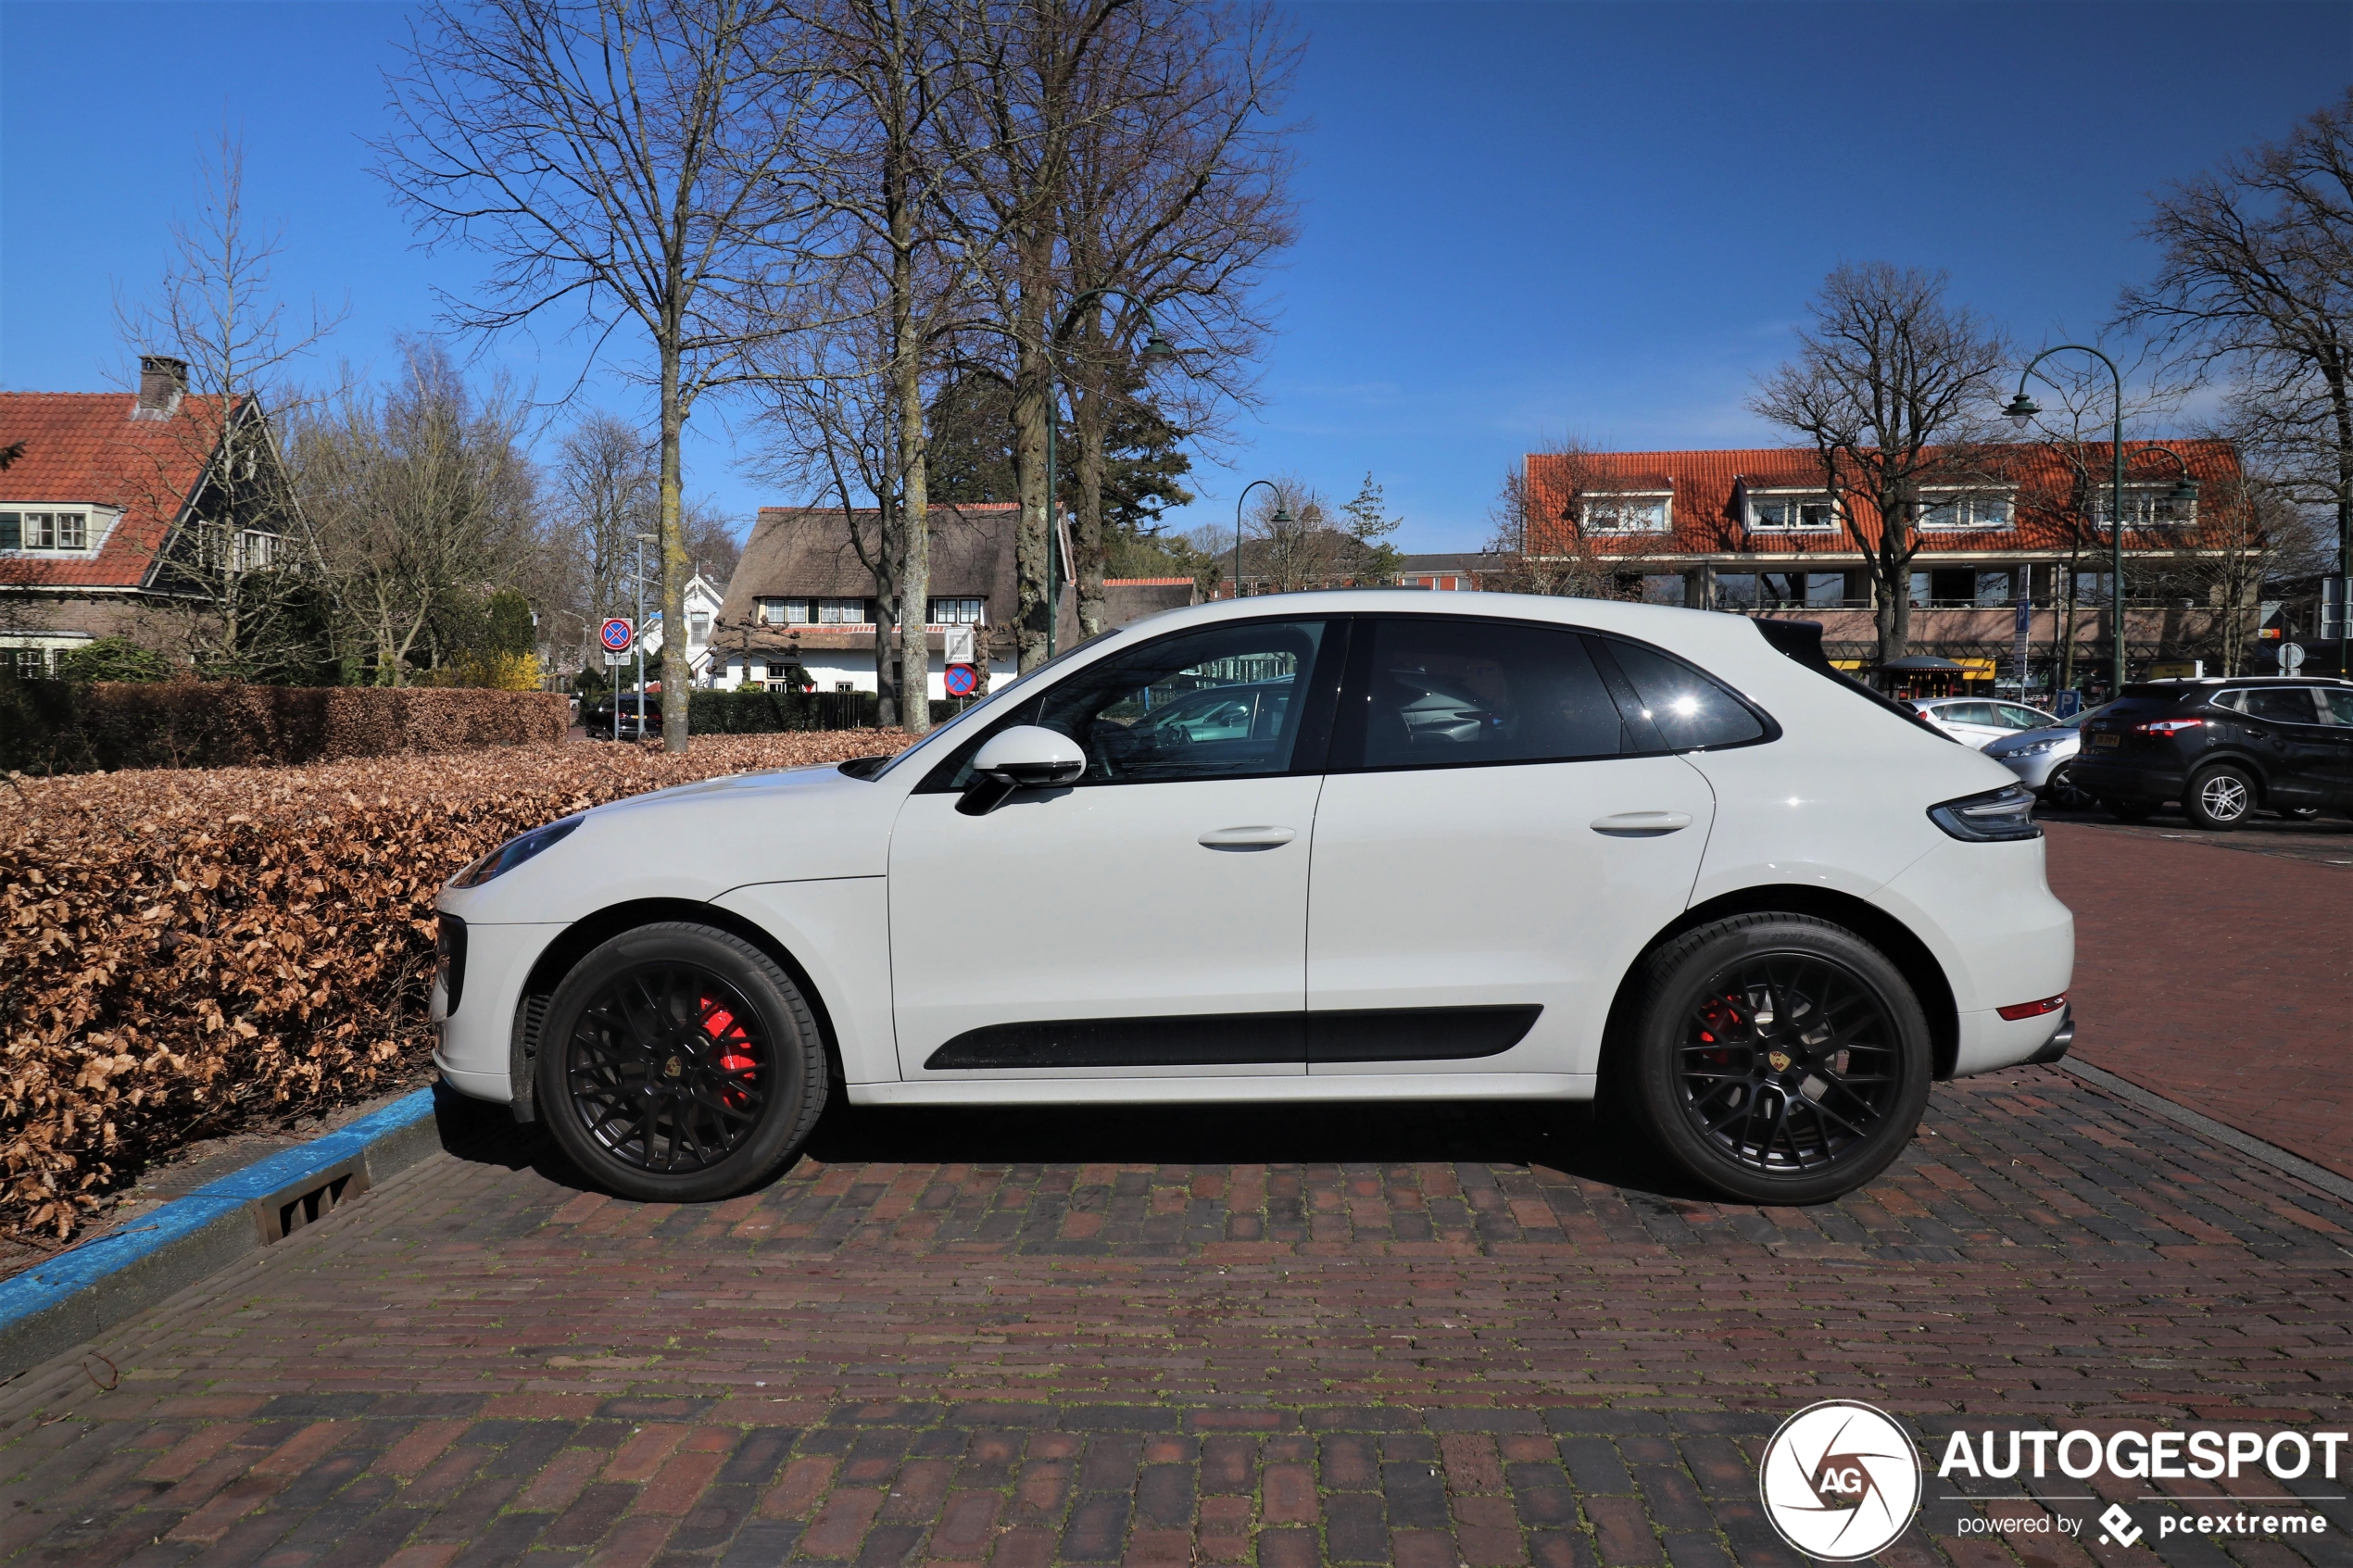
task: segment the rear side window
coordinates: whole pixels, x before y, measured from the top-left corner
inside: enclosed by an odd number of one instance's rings
[[[1567,760],[1620,756],[1632,749],[1617,706],[1581,634],[1574,631],[1523,623],[1416,616],[1361,622],[1359,652],[1344,729],[1335,736],[1335,764],[1376,769]]]
[[[2311,724],[2321,721],[2311,688],[2266,688],[2245,691],[2239,709],[2254,719],[2283,722]]]
[[[1598,639],[1629,684],[1641,719],[1655,728],[1666,749],[1675,751],[1740,746],[1767,738],[1767,727],[1757,714],[1718,683],[1691,666],[1650,647],[1612,639]]]
[[[2353,725],[2353,691],[2338,690],[2326,690],[2322,693],[2328,716],[2337,725]]]

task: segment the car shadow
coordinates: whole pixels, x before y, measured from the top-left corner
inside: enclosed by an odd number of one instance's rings
[[[1675,1200],[1714,1201],[1708,1193],[1660,1157],[1635,1131],[1589,1104],[1526,1101],[1433,1101],[1312,1104],[932,1108],[882,1108],[851,1106],[837,1095],[784,1180],[812,1160],[826,1164],[1369,1165],[1457,1161],[1509,1167],[1541,1166],[1570,1176]],[[472,1101],[442,1089],[436,1093],[436,1114],[444,1150],[467,1162],[533,1172],[560,1186],[616,1196],[573,1163],[541,1124],[517,1125],[504,1107]]]

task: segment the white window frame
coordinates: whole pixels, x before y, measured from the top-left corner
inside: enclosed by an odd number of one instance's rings
[[[1967,489],[1955,487],[1922,490],[1919,496],[1919,513],[1916,526],[1922,532],[1981,533],[2009,532],[2016,528],[2016,495],[2014,489]],[[1931,508],[1948,504],[1956,508],[1956,521],[1931,521],[1930,516]],[[2004,514],[1999,521],[1982,520],[1978,515],[1981,503],[2000,505]]]
[[[1809,489],[1749,490],[1744,504],[1746,532],[1780,534],[1836,533],[1841,529],[1840,508],[1828,492]],[[1770,504],[1802,508],[1809,503],[1821,504],[1829,514],[1828,521],[1820,523],[1770,523],[1760,521],[1760,507]]]
[[[967,625],[981,626],[986,624],[986,597],[971,596],[933,596],[927,605],[927,625]],[[970,607],[971,619],[942,620],[937,612],[944,606]],[[956,612],[960,617],[963,612],[960,608]]]
[[[19,545],[4,554],[40,557],[94,558],[119,516],[120,510],[84,504],[0,502],[0,510],[17,514],[19,520]],[[36,518],[45,521],[52,543],[41,544],[31,543]],[[80,543],[67,544],[55,543],[61,523],[81,534]]]
[[[2176,505],[2169,499],[2179,480],[2171,478],[2153,482],[2130,482],[2124,485],[2124,499],[2129,520],[2126,525],[2129,530],[2151,530],[2193,527],[2197,525],[2198,502],[2195,499]],[[2109,526],[2113,485],[2101,483],[2092,494],[2091,513],[2094,526],[2104,530]],[[2163,518],[2157,515],[2160,508],[2171,508],[2177,515]]]
[[[1593,493],[1582,497],[1580,505],[1580,528],[1588,533],[1610,536],[1667,533],[1672,531],[1672,490],[1643,490]],[[1622,509],[1638,508],[1655,508],[1655,519],[1630,525],[1621,521]]]
[[[865,600],[862,597],[827,597],[810,601],[811,623],[822,626],[863,626],[871,623],[866,620]]]

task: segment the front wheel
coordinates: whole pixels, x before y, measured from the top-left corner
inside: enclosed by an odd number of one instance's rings
[[[770,1180],[798,1154],[824,1108],[827,1085],[824,1052],[811,1010],[794,981],[764,952],[732,934],[685,922],[663,922],[623,933],[589,952],[552,996],[536,1062],[535,1100],[561,1148],[593,1180],[623,1196],[650,1201],[701,1202],[738,1195]]]
[[[1670,1158],[1706,1185],[1735,1200],[1769,1205],[1810,1204],[1844,1197],[1885,1171],[1913,1136],[1928,1098],[1931,1071],[1929,1022],[1910,986],[1892,962],[1856,934],[1815,917],[1768,913],[1738,916],[1700,927],[1651,956],[1642,974],[1643,999],[1620,1067],[1630,1080],[1632,1108]]]
[[[2257,792],[2254,782],[2243,770],[2225,764],[2208,769],[2193,779],[2182,801],[2185,813],[2194,824],[2209,830],[2227,831],[2237,828],[2249,815],[2256,805]]]
[[[2051,804],[2062,809],[2082,810],[2089,809],[2094,803],[2093,797],[2074,784],[2069,768],[2063,765],[2054,771],[2045,786],[2045,796]]]

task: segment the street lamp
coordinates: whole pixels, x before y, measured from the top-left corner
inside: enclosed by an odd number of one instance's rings
[[[1277,499],[1276,509],[1270,521],[1277,526],[1286,525],[1293,521],[1287,508],[1286,499],[1279,485],[1271,480],[1263,478],[1247,484],[1237,499],[1237,519],[1234,577],[1234,596],[1238,599],[1242,596],[1241,554],[1243,525],[1243,505],[1252,490],[1263,484],[1275,491]]]
[[[2021,431],[2041,409],[2026,393],[2026,382],[2044,359],[2059,352],[2077,351],[2092,355],[2109,370],[2113,384],[2111,540],[2112,696],[2120,692],[2126,681],[2125,613],[2123,577],[2123,495],[2126,460],[2122,440],[2122,396],[2120,373],[2112,359],[2095,346],[2070,344],[2046,348],[2031,360],[2021,374],[2017,394],[2003,411]]]
[[[1056,518],[1057,492],[1056,479],[1059,414],[1059,400],[1053,357],[1050,350],[1045,357],[1048,410],[1046,487],[1048,622],[1046,639],[1048,659],[1054,657],[1058,616],[1057,526]],[[1174,344],[1163,335],[1151,322],[1148,308],[1145,317],[1147,336],[1139,355],[1145,361],[1156,364],[1173,360],[1178,353]],[[1116,296],[1143,308],[1138,300],[1122,289],[1099,286],[1083,292],[1072,299],[1069,314],[1075,316],[1078,307],[1092,298]]]

